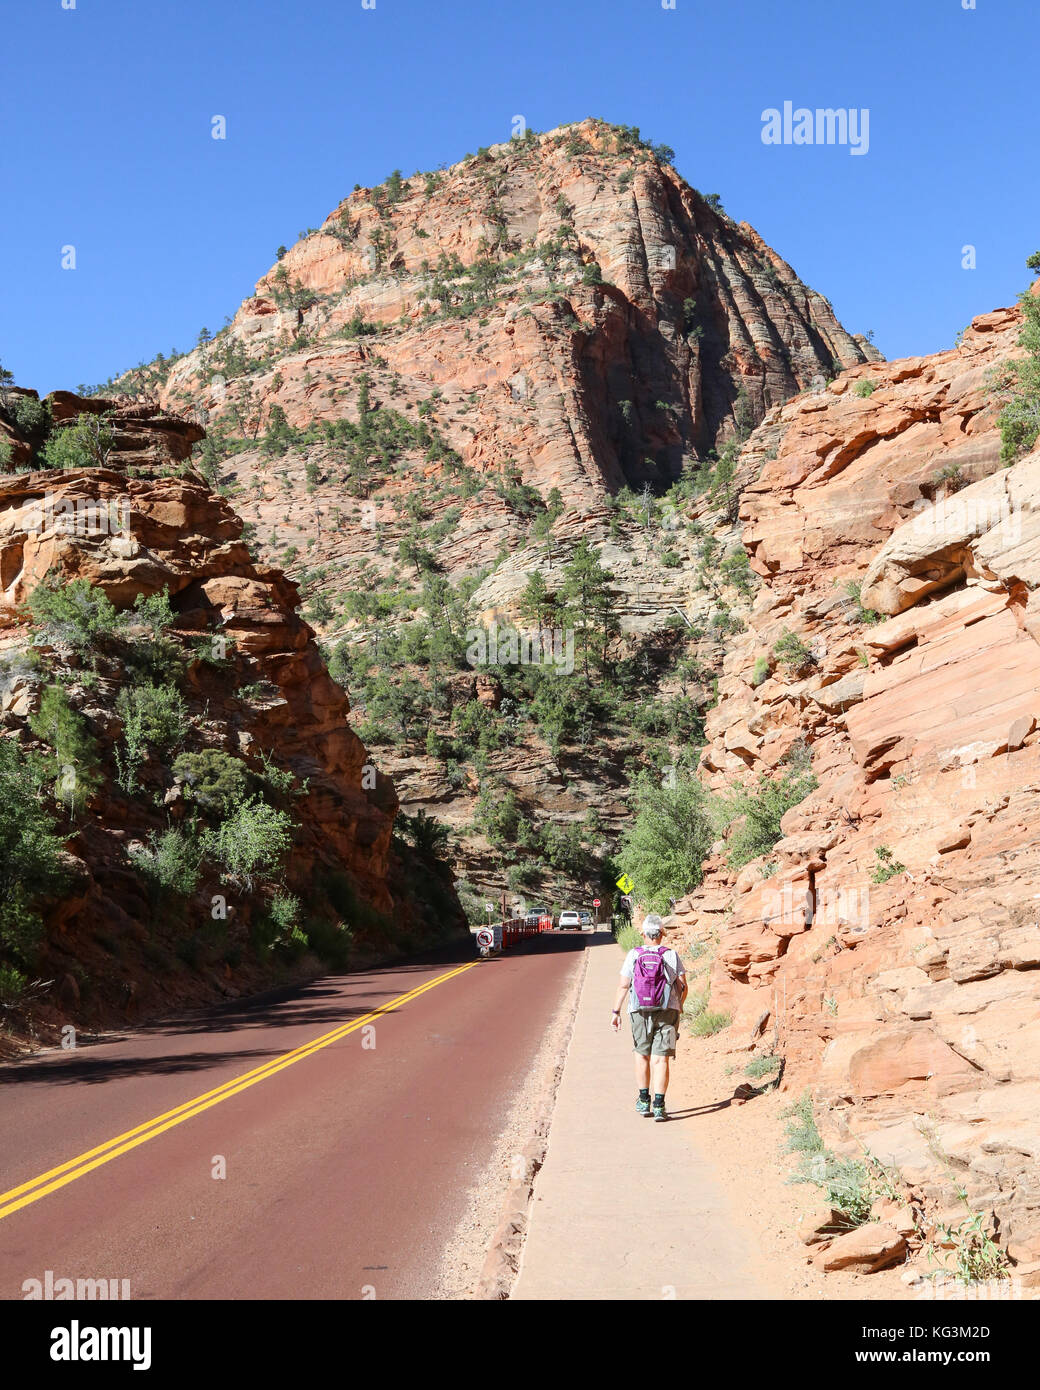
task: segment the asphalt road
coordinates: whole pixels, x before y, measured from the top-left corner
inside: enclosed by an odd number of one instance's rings
[[[584,947],[583,937],[543,934],[495,960],[476,963],[466,946],[451,956],[320,979],[279,1001],[240,1006],[157,1026],[70,1053],[54,1052],[0,1069],[0,1299],[24,1299],[28,1279],[129,1279],[132,1299],[337,1299],[425,1297],[433,1291],[443,1253],[495,1143]]]

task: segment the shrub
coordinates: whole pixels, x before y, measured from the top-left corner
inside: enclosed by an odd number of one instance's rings
[[[1001,458],[1009,464],[1033,446],[1040,434],[1040,300],[1026,292],[1018,300],[1025,320],[1018,342],[1025,350],[1024,358],[1008,363],[1005,386],[1011,394],[998,417],[1002,442]]]
[[[639,947],[642,943],[642,936],[640,930],[630,921],[625,919],[618,922],[614,929],[615,938],[621,948],[626,951]]]
[[[205,832],[203,842],[207,855],[220,865],[226,877],[251,890],[255,877],[274,874],[292,843],[292,818],[286,813],[271,807],[256,796],[246,801],[215,829]]]
[[[53,431],[41,452],[41,461],[46,468],[57,469],[85,469],[105,466],[113,445],[113,434],[106,421],[106,417],[84,413],[79,416],[74,424],[61,426]]]
[[[129,850],[130,861],[148,884],[154,901],[166,893],[190,896],[198,885],[202,852],[201,847],[193,837],[181,829],[172,828],[159,835],[153,834],[147,847]]]
[[[173,765],[173,773],[176,780],[182,784],[185,797],[198,805],[206,812],[223,815],[245,802],[252,789],[251,774],[243,761],[216,749],[207,749],[201,752],[179,754]]]
[[[27,980],[24,974],[14,967],[0,963],[0,1003],[9,1006],[17,1004],[23,995],[27,985]]]
[[[774,658],[786,666],[797,669],[805,665],[812,660],[811,649],[795,634],[785,628],[771,650]]]
[[[743,817],[743,821],[729,840],[727,859],[731,866],[740,867],[770,850],[784,836],[780,824],[784,813],[803,800],[818,785],[813,774],[790,771],[776,781],[764,773],[754,789],[740,789],[727,803],[732,818]]]
[[[788,1152],[796,1152],[806,1155],[822,1154],[824,1147],[816,1122],[811,1094],[807,1090],[799,1100],[783,1111],[783,1117],[789,1121],[786,1127],[787,1147]]]
[[[352,928],[342,922],[330,922],[325,919],[317,918],[308,920],[306,927],[306,935],[309,946],[323,962],[334,968],[342,969],[348,966],[354,951],[354,933]]]
[[[882,620],[882,615],[875,610],[865,608],[861,601],[861,583],[851,580],[846,586],[846,594],[853,606],[853,614],[854,620],[867,625],[874,625]]]
[[[119,769],[118,782],[130,794],[136,785],[136,775],[148,747],[160,754],[167,753],[184,741],[189,728],[186,703],[175,688],[147,685],[122,690],[117,701],[117,710],[123,720],[124,750],[116,749],[116,758]]]
[[[670,898],[677,898],[701,882],[703,860],[723,825],[722,809],[712,795],[693,777],[679,780],[674,788],[655,786],[646,779],[636,784],[634,819],[623,834],[617,855],[619,867],[633,879],[638,894],[652,910],[667,910]]]
[[[906,866],[892,858],[892,852],[887,846],[881,845],[875,850],[875,864],[871,874],[871,881],[877,884],[883,884],[893,877],[906,871]]]
[[[43,637],[50,645],[63,645],[82,651],[92,647],[100,637],[108,636],[118,629],[120,616],[105,593],[85,580],[75,580],[68,584],[59,585],[48,577],[29,597],[28,604],[33,621],[44,629]]]
[[[862,398],[867,398],[872,395],[875,389],[874,383],[867,378],[856,383],[853,389],[856,396]]]
[[[954,1250],[955,1278],[966,1284],[986,1283],[990,1280],[1001,1280],[1009,1277],[1007,1254],[996,1244],[986,1229],[983,1213],[972,1213],[969,1208],[969,1215],[958,1223],[938,1223],[937,1229],[942,1238],[943,1247]],[[936,1253],[932,1242],[925,1249],[929,1257],[934,1258]]]
[[[751,683],[753,687],[757,687],[762,684],[768,677],[770,673],[770,665],[769,660],[766,656],[761,656],[756,659],[751,678]]]
[[[54,776],[54,796],[65,805],[71,814],[79,812],[100,783],[97,747],[86,718],[73,708],[64,689],[55,683],[44,690],[39,711],[30,717],[30,727],[34,733],[51,747],[52,755],[48,760],[49,771]]]
[[[31,965],[44,928],[35,906],[39,899],[59,892],[65,877],[61,859],[62,841],[52,817],[41,800],[40,789],[45,773],[41,760],[25,754],[11,738],[0,738],[0,947]]]
[[[11,399],[8,413],[20,431],[25,434],[34,435],[45,433],[51,428],[52,421],[50,409],[46,402],[30,396],[16,396]]]
[[[296,895],[277,893],[271,899],[267,913],[255,931],[255,939],[266,951],[279,947],[297,952],[306,948],[307,938],[300,928],[300,902]]]
[[[420,854],[436,859],[445,857],[449,842],[449,827],[430,816],[421,808],[413,818],[402,811],[398,813],[396,824]]]

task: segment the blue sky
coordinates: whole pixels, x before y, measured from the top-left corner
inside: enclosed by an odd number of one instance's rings
[[[849,331],[867,331],[889,358],[941,349],[973,315],[1011,301],[1030,279],[1024,258],[1040,246],[1040,200],[1031,145],[1035,75],[1035,0],[884,0],[853,4],[824,0],[731,0],[728,5],[662,0],[378,0],[367,10],[359,0],[95,0],[23,1],[5,11],[0,160],[5,215],[0,220],[0,358],[21,383],[45,390],[98,381],[161,350],[190,347],[203,324],[215,332],[297,232],[319,222],[354,185],[381,181],[389,171],[433,168],[509,136],[515,114],[540,131],[590,114],[633,126],[675,148],[677,169],[698,189],[719,193],[732,216],[749,220],[808,283],[828,296]],[[764,146],[761,111],[793,105],[870,109],[870,149],[861,158],[838,146]],[[212,116],[227,118],[227,140],[211,139]],[[61,247],[76,246],[76,269],[61,269]],[[963,245],[976,247],[977,269],[961,268]]]

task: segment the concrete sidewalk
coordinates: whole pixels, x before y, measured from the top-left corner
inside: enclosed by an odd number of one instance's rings
[[[513,1299],[528,1300],[762,1299],[770,1296],[755,1277],[755,1245],[713,1176],[710,1154],[698,1150],[696,1106],[716,1104],[721,1097],[697,1094],[696,1079],[687,1074],[695,1064],[696,1039],[680,1038],[675,1066],[682,1082],[670,1085],[669,1106],[675,1118],[663,1125],[636,1114],[631,1039],[626,1019],[618,1036],[609,1030],[609,1014],[623,956],[613,937],[601,932],[589,943],[590,956],[567,1060],[556,1100],[545,1163],[535,1181],[528,1229]]]

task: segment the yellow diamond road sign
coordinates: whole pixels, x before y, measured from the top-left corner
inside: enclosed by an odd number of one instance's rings
[[[616,882],[617,886],[621,889],[622,893],[627,895],[633,891],[634,883],[627,874],[623,874]]]

